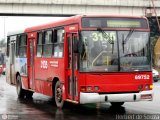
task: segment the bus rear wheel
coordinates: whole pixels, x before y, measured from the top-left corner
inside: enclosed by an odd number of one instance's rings
[[[121,106],[125,103],[123,102],[111,102],[111,105],[117,107],[115,106],[119,107],[117,106]]]
[[[16,79],[17,83],[16,84],[16,88],[17,94],[19,98],[24,98],[25,94],[25,90],[23,89],[22,88],[21,78],[19,74]]]
[[[62,108],[64,104],[63,96],[62,92],[63,94],[62,89],[62,87],[60,81],[57,81],[55,87],[55,95],[54,93],[55,97],[54,95],[55,101],[55,102],[58,108]]]

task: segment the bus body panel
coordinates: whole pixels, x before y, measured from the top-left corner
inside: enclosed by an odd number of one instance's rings
[[[46,94],[52,96],[52,82],[55,77],[60,79],[59,80],[62,82],[64,82],[65,79],[64,74],[65,73],[64,70],[64,59],[60,58],[62,59],[48,58],[35,58],[35,82],[36,80],[35,87],[35,91],[41,93]]]
[[[95,73],[89,74],[89,73],[83,76],[83,75],[80,77],[80,81],[84,79],[85,77],[85,86],[91,86],[92,88],[92,90],[86,92],[98,92],[102,93],[117,92],[138,92],[145,89],[144,87],[147,85],[151,85],[152,83],[152,74],[149,72],[143,72],[139,73],[101,73],[99,74]],[[94,90],[94,86],[95,87],[98,86],[99,88],[99,90],[97,91]],[[142,76],[141,78],[137,78],[135,77],[138,76]],[[146,76],[149,78],[145,78]],[[142,78],[143,77],[144,75],[144,78]],[[140,88],[141,87],[143,88]]]

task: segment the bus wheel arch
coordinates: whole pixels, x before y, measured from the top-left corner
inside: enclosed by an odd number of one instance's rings
[[[55,94],[54,96],[55,92],[55,86],[57,81],[59,81],[59,78],[58,77],[54,77],[52,83],[52,95],[54,98]]]
[[[33,93],[35,92],[27,90],[26,90],[22,88],[22,82],[21,77],[19,72],[17,72],[16,75],[16,89],[18,97],[19,98],[24,98],[25,97],[29,99],[32,99]]]

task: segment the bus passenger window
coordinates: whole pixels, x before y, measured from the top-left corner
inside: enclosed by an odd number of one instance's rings
[[[51,57],[52,55],[53,42],[52,41],[52,30],[49,30],[45,32],[44,40],[43,49],[43,57]]]
[[[53,56],[56,57],[60,58],[64,56],[63,55],[64,49],[63,51],[64,47],[64,30],[62,29],[58,30],[57,31],[57,40],[55,40],[56,42],[54,44],[54,49]]]
[[[18,35],[16,39],[16,56],[19,56],[19,50],[20,48],[19,49],[20,46],[19,42],[20,44],[20,35]]]
[[[9,56],[10,48],[10,37],[7,37],[7,54],[5,55]]]
[[[54,47],[54,57],[63,57],[63,45],[65,44],[62,43],[58,43],[60,44],[55,44]]]
[[[20,39],[19,43],[20,41],[19,45],[20,43],[19,50],[19,56],[22,57],[26,57],[26,50],[27,44],[26,35],[22,35],[21,34]]]
[[[40,33],[38,33],[37,46],[37,54],[36,52],[37,57],[41,57],[42,55],[42,41],[43,35],[41,31]]]

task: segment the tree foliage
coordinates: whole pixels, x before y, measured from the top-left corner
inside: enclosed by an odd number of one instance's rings
[[[159,33],[158,25],[157,21],[155,17],[150,17],[149,19],[148,17],[150,29],[151,30],[150,35],[151,37],[160,36],[160,31]]]
[[[148,17],[150,29],[150,34],[151,44],[151,48],[152,58],[153,66],[155,66],[154,60],[155,56],[155,54],[154,49],[158,39],[160,36],[160,34],[157,21],[155,17],[150,17],[149,19]]]

